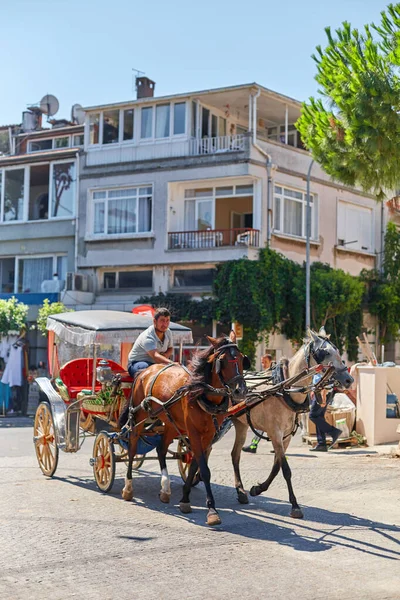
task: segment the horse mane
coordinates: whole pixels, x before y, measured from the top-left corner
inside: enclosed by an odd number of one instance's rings
[[[227,344],[231,343],[229,339],[225,335],[217,339],[217,345],[208,347],[204,350],[197,350],[193,356],[190,364],[191,380],[191,384],[198,385],[198,388],[193,388],[193,393],[195,394],[204,389],[201,384],[209,384],[211,380],[212,367],[212,363],[207,361],[215,350]]]

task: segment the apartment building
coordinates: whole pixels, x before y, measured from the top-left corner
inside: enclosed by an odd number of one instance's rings
[[[255,83],[160,97],[155,97],[155,83],[146,77],[137,78],[138,99],[84,108],[84,123],[58,123],[51,129],[13,129],[11,154],[0,157],[2,184],[0,227],[2,292],[39,293],[44,280],[56,271],[61,278],[72,272],[62,300],[72,306],[129,310],[140,296],[163,292],[188,292],[195,298],[211,292],[215,266],[223,261],[245,257],[256,260],[260,248],[266,245],[301,263],[305,258],[305,233],[306,180],[311,161],[294,125],[300,114],[301,103]],[[311,203],[312,225],[311,260],[318,260],[356,275],[362,268],[373,268],[381,248],[382,211],[371,196],[333,182],[316,163],[311,168]],[[275,350],[291,353],[284,340],[271,340]]]

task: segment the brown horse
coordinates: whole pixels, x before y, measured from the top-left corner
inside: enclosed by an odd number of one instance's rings
[[[281,468],[287,484],[292,509],[290,515],[294,518],[303,518],[303,514],[294,495],[291,479],[291,470],[287,461],[285,454],[295,428],[296,412],[288,407],[281,395],[270,396],[250,410],[250,419],[254,428],[267,433],[272,443],[275,454],[273,466],[270,474],[266,481],[253,486],[250,491],[250,496],[256,496],[267,490]],[[342,361],[338,350],[330,341],[322,327],[318,335],[314,331],[309,331],[309,337],[288,364],[288,376],[292,377],[300,373],[305,369],[317,364],[324,365],[331,364],[334,368],[333,378],[343,387],[348,388],[353,381]],[[231,453],[235,479],[235,484],[239,502],[243,504],[248,503],[248,497],[242,484],[239,466],[242,448],[244,444],[249,426],[246,415],[233,419],[236,435],[233,449]],[[291,393],[290,397],[295,405],[300,405],[306,400],[306,394],[300,393]],[[304,386],[311,384],[311,377],[307,377],[301,381]],[[256,391],[262,391],[261,387]]]
[[[131,427],[129,437],[128,468],[122,496],[125,500],[133,499],[132,464],[136,451],[139,438],[143,433],[144,421],[149,414],[143,407],[143,400],[154,411],[159,410],[182,386],[187,386],[185,395],[159,415],[164,424],[163,436],[157,450],[161,473],[161,488],[159,496],[162,502],[169,502],[171,494],[170,482],[166,464],[166,456],[168,448],[172,441],[180,436],[187,436],[194,458],[191,462],[180,505],[181,513],[191,513],[190,494],[192,482],[198,468],[206,488],[208,512],[207,517],[207,525],[216,525],[222,523],[215,507],[215,503],[210,484],[210,472],[207,462],[208,451],[217,428],[221,425],[230,401],[236,402],[245,398],[247,390],[243,375],[243,368],[249,368],[248,359],[238,350],[235,333],[231,332],[230,336],[217,339],[208,337],[211,347],[194,355],[189,372],[181,366],[173,364],[166,368],[162,365],[153,365],[138,375],[134,387],[133,399],[134,421]],[[126,422],[129,410],[129,404],[119,419],[121,425]]]

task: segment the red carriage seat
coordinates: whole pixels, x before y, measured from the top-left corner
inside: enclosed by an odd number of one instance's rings
[[[69,361],[61,368],[59,376],[67,388],[70,399],[76,398],[77,394],[84,389],[92,389],[93,365],[93,358],[80,358]],[[124,382],[132,382],[132,379],[129,374],[119,364],[114,361],[107,359],[112,371],[116,373],[121,373],[123,383]],[[95,388],[95,392],[100,391],[101,387],[100,383],[96,381]],[[101,358],[96,359],[96,366],[101,359]]]

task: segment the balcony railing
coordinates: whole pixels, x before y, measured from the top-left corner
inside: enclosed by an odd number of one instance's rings
[[[240,246],[255,247],[259,247],[259,238],[260,234],[259,230],[248,228],[234,228],[232,229],[200,230],[175,232],[168,232],[168,249],[204,249],[224,247],[235,247]]]
[[[242,151],[246,149],[246,137],[242,134],[235,135],[231,135],[199,139],[191,139],[189,142],[189,155],[199,155],[214,154],[238,151]]]

